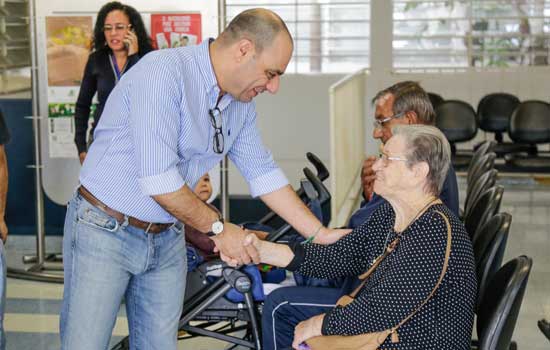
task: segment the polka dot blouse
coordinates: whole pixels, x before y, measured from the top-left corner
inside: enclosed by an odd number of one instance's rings
[[[449,218],[452,234],[450,259],[447,271],[439,288],[427,304],[412,318],[398,330],[400,341],[394,344],[389,338],[379,349],[470,349],[474,315],[474,302],[477,289],[472,245],[461,221],[444,205],[438,204],[432,206],[404,231],[397,247],[379,266],[356,296],[355,301],[344,307],[336,307],[326,314],[322,329],[323,335],[355,335],[384,330],[394,327],[420,305],[436,285],[443,267],[447,242],[447,229],[445,221],[435,210],[441,211]],[[294,245],[295,259],[286,267],[306,275],[321,278],[330,278],[359,275],[367,271],[374,259],[382,253],[386,244],[398,237],[393,229],[395,214],[389,203],[385,203],[376,210],[368,221],[334,244],[326,246],[316,244]]]

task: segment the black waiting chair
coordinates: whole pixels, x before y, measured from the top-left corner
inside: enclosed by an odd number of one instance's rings
[[[442,103],[445,101],[443,97],[437,93],[429,92],[427,93],[434,110]]]
[[[498,173],[497,169],[490,169],[480,176],[476,178],[467,186],[467,190],[464,205],[464,212],[463,217],[469,216],[472,209],[473,203],[477,202],[478,198],[487,190],[492,187],[495,186]]]
[[[493,141],[484,141],[474,153],[468,166],[467,175],[467,183],[466,196],[464,204],[464,210],[460,210],[460,218],[464,218],[466,209],[470,209],[472,203],[470,194],[473,187],[480,177],[483,174],[493,169],[495,164],[496,154],[490,151],[491,147],[497,143]],[[480,193],[477,193],[478,196]]]
[[[493,152],[489,152],[481,157],[473,163],[467,174],[467,183],[468,185],[472,183],[483,174],[495,167],[496,154]]]
[[[505,250],[512,218],[511,214],[505,213],[499,213],[494,216],[481,227],[478,235],[473,243],[473,247],[476,264],[476,270],[478,285],[478,294],[476,304],[476,310],[477,310],[485,292],[487,284],[501,266]]]
[[[503,141],[503,133],[508,132],[511,117],[514,111],[521,102],[516,96],[506,93],[493,93],[485,96],[481,99],[478,105],[477,112],[478,124],[480,129],[487,132],[491,132],[495,134],[495,139],[498,143],[493,151],[497,154],[498,157],[502,157],[506,154],[510,153],[525,152],[529,154],[536,154],[537,151],[535,145]]]
[[[481,142],[475,150],[468,166],[467,173],[467,183],[472,182],[470,177],[473,172],[473,168],[477,165],[481,157],[490,152],[492,152],[497,143],[491,140]]]
[[[513,333],[521,306],[527,283],[532,266],[532,259],[525,256],[520,256],[507,263],[498,270],[488,284],[484,295],[478,309],[476,327],[479,341],[472,341],[472,348],[482,350],[497,350],[510,349],[512,344],[512,339]]]
[[[548,340],[550,340],[550,321],[549,323],[546,319],[542,319],[537,322],[538,327]]]
[[[472,208],[469,213],[470,214],[464,216],[464,225],[473,243],[477,237],[479,229],[484,226],[487,221],[488,221],[499,211],[504,190],[503,186],[497,185],[487,190],[481,194],[477,201],[472,204]]]
[[[452,154],[452,163],[455,169],[466,169],[472,157],[472,153],[457,152],[455,143],[470,141],[476,136],[477,130],[476,112],[467,102],[456,100],[446,100],[435,109],[436,117],[436,125],[446,136],[451,146]]]
[[[518,106],[511,117],[509,131],[510,138],[515,142],[520,143],[526,143],[534,145],[550,143],[550,104],[543,101],[532,100],[523,102]],[[523,153],[513,153],[505,156],[507,166],[527,172],[550,172],[550,156],[539,153],[535,155]]]

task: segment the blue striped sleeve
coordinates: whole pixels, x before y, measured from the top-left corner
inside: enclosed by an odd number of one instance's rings
[[[248,183],[250,192],[253,197],[260,196],[277,190],[288,184],[288,180],[282,171],[275,162],[271,153],[263,144],[256,125],[256,120],[255,103],[250,103],[248,108],[246,121],[243,128],[228,153],[229,157],[234,163]]]
[[[173,192],[181,188],[186,183],[176,167],[179,161],[178,150],[178,141],[180,126],[180,106],[182,95],[181,85],[177,68],[179,62],[171,56],[152,53],[143,58],[142,61],[147,60],[147,64],[141,64],[133,69],[139,68],[129,88],[130,114],[130,127],[138,171],[138,181],[141,191],[146,195],[150,196]]]

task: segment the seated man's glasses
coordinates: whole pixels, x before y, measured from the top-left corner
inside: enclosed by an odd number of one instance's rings
[[[224,149],[224,139],[222,127],[221,112],[218,107],[209,110],[209,114],[211,123],[214,129],[213,148],[214,152],[219,154],[223,153]],[[216,118],[216,116],[219,116],[219,124]]]
[[[407,112],[403,112],[381,119],[375,119],[373,123],[374,129],[380,129],[384,127],[384,125],[393,119],[399,118],[405,115],[406,113]]]

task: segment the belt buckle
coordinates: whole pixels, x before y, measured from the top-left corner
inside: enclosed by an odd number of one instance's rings
[[[150,221],[145,231],[145,234],[148,234],[150,229],[151,229],[152,225],[155,225],[151,222]]]

